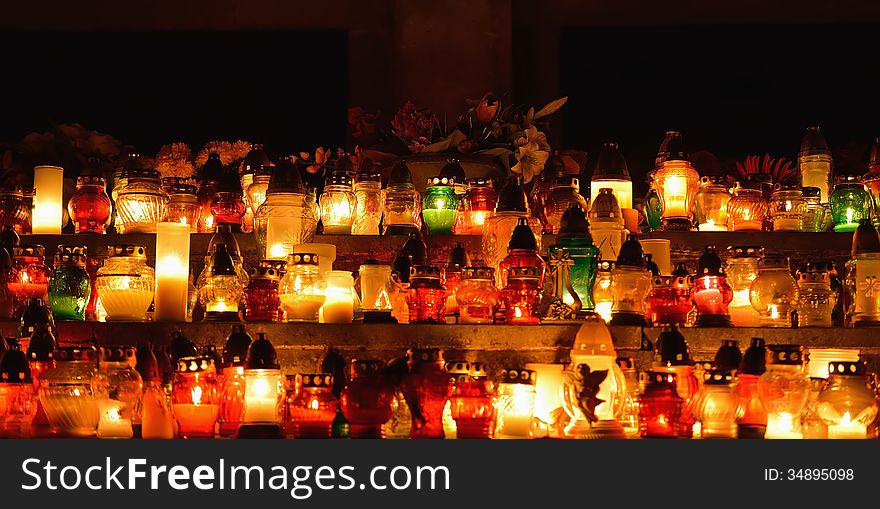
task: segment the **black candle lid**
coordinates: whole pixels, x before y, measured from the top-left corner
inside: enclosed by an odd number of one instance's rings
[[[162,383],[162,375],[159,367],[158,360],[152,349],[148,343],[140,343],[136,350],[136,364],[135,369],[140,375],[143,381],[147,383],[153,382],[158,383]]]
[[[743,356],[738,346],[738,341],[734,340],[723,340],[721,346],[716,353],[714,360],[714,363],[717,368],[725,370],[737,370],[742,362]]]
[[[176,362],[176,370],[180,372],[185,372],[194,373],[210,371],[216,371],[216,367],[213,358],[206,356],[196,356],[181,357]]]
[[[181,331],[177,330],[172,333],[172,335],[169,346],[170,359],[173,364],[177,364],[178,359],[185,357],[193,357],[198,356],[198,350],[195,344],[187,337],[183,335]]]
[[[127,345],[107,345],[99,347],[99,358],[101,362],[111,362],[126,363],[136,358],[136,347]]]
[[[222,356],[223,362],[225,367],[238,366],[243,365],[247,356],[248,350],[253,341],[250,335],[247,333],[244,325],[236,324],[232,326],[232,331],[225,341]]]
[[[786,345],[767,345],[767,360],[769,364],[782,365],[804,365],[804,356],[802,346],[798,345],[784,344]]]
[[[657,350],[659,354],[661,364],[669,366],[682,365],[690,365],[688,346],[684,337],[675,326],[664,328],[657,340]]]
[[[418,233],[412,233],[403,245],[401,249],[401,253],[411,258],[413,264],[420,265],[426,265],[428,262],[427,251],[427,247],[424,241]]]
[[[465,171],[458,159],[454,157],[450,157],[441,169],[439,176],[453,178],[455,182],[462,183],[467,181]]]
[[[528,218],[519,218],[516,225],[513,230],[508,246],[508,251],[515,249],[519,249],[537,251],[537,241],[533,232],[528,223]]]
[[[296,385],[300,387],[315,388],[332,388],[334,384],[334,375],[327,373],[311,373],[307,374],[296,374]]]
[[[55,338],[48,327],[39,327],[31,336],[28,344],[27,357],[30,361],[45,362],[51,362],[54,358],[54,352],[57,347]]]
[[[606,179],[607,180],[620,180],[627,181],[631,180],[626,161],[619,149],[619,145],[614,142],[604,143],[599,154],[593,175],[592,180]]]
[[[645,262],[645,266],[651,273],[652,277],[660,276],[659,266],[653,261],[653,257],[651,253],[645,253],[644,256]]]
[[[724,274],[722,262],[720,258],[717,254],[714,246],[706,246],[698,261],[698,268],[697,277],[706,275],[713,276],[719,276]]]
[[[678,378],[676,374],[662,371],[648,370],[649,371],[639,372],[639,377],[640,385],[649,386],[669,386],[676,387]]]
[[[0,362],[0,382],[7,383],[32,383],[31,373],[26,355],[22,351],[18,338],[6,338],[7,348]]]
[[[616,262],[616,266],[621,267],[627,266],[630,267],[645,267],[644,254],[640,243],[637,236],[633,235],[629,235],[627,240],[622,245]]]
[[[215,152],[211,152],[206,161],[198,171],[198,176],[201,181],[219,181],[223,179],[227,170],[221,161],[219,153]]]
[[[446,269],[449,270],[459,270],[470,265],[470,259],[466,249],[465,248],[463,243],[459,242],[450,250],[447,260]]]
[[[683,137],[680,132],[674,131],[667,131],[666,136],[661,146],[660,153],[657,154],[659,159],[662,152],[662,162],[676,160],[689,160],[689,155],[685,148]]]
[[[465,360],[453,360],[451,361],[446,361],[444,367],[445,371],[452,375],[469,375],[470,371],[470,363]]]
[[[557,235],[557,240],[562,239],[587,239],[592,240],[589,230],[589,222],[584,212],[578,203],[571,202],[566,210],[561,217],[559,233]]]
[[[412,187],[413,183],[412,176],[405,160],[399,159],[394,165],[391,170],[388,182],[389,186],[395,185],[400,186],[402,185]]]
[[[267,194],[282,193],[304,193],[305,191],[300,171],[296,163],[296,158],[292,156],[288,156],[280,158],[274,170],[271,174],[270,181],[267,190]]]
[[[212,255],[211,276],[229,276],[236,275],[236,270],[232,258],[227,250],[226,244],[219,243],[221,244],[216,244],[215,249]]]
[[[29,298],[25,309],[21,317],[20,324],[20,335],[26,336],[34,332],[41,327],[50,329],[54,328],[54,320],[50,307],[40,298]]]
[[[760,375],[764,373],[766,369],[766,351],[765,340],[762,338],[752,338],[750,346],[746,349],[739,367],[739,372],[744,374],[755,375]]]
[[[737,246],[729,246],[727,249],[729,257],[744,258],[762,258],[764,255],[764,248],[760,246],[750,245],[741,245]]]
[[[516,212],[529,213],[528,199],[522,187],[518,178],[508,178],[499,191],[498,196],[498,200],[495,208],[495,212]]]
[[[262,144],[256,143],[252,143],[250,149],[241,162],[239,169],[240,174],[252,173],[253,174],[257,173],[263,166],[272,165],[272,163]]]
[[[281,369],[277,359],[277,355],[273,345],[265,336],[265,333],[258,333],[258,338],[250,344],[245,362],[245,369]]]
[[[462,279],[467,280],[484,280],[493,281],[494,277],[495,269],[490,267],[480,266],[473,266],[471,267],[465,267],[462,271]]]
[[[703,383],[706,385],[732,385],[736,379],[732,370],[720,368],[713,368],[703,371]]]
[[[536,385],[537,377],[537,372],[533,370],[523,369],[509,369],[504,369],[499,373],[498,383],[515,384]]]
[[[828,143],[818,126],[811,126],[806,129],[802,139],[799,156],[820,155],[830,155],[831,153]]]
[[[856,256],[860,254],[880,252],[880,235],[871,223],[867,218],[862,218],[853,235],[852,244],[852,256]]]
[[[860,361],[855,362],[833,361],[828,364],[829,376],[851,376],[864,377],[867,373],[867,369],[865,363]]]

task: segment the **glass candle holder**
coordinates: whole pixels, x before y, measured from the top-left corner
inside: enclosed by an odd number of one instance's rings
[[[400,386],[411,414],[410,438],[444,438],[442,419],[443,412],[451,393],[452,383],[448,373],[444,369],[443,351],[438,349],[411,349],[408,353],[408,361],[409,371],[403,378]]]
[[[164,220],[165,214],[166,195],[161,185],[160,173],[156,170],[144,169],[131,169],[126,171],[124,184],[117,188],[116,209],[125,226],[125,233],[156,233],[156,224]]]
[[[359,235],[379,235],[381,231],[381,225],[383,213],[383,198],[381,173],[377,171],[359,172],[355,179],[354,190],[356,205],[354,211],[354,221],[352,227],[352,234]]]
[[[765,219],[769,216],[770,209],[769,204],[764,198],[761,190],[753,187],[756,184],[749,182],[737,182],[733,195],[728,204],[728,230],[733,231],[762,231]]]
[[[695,197],[699,188],[700,180],[699,175],[688,160],[688,154],[684,151],[682,135],[676,132],[668,132],[666,143],[666,156],[655,172],[653,177],[659,197],[662,203],[663,210],[661,214],[661,230],[690,230],[692,223],[692,211]]]
[[[447,292],[442,282],[442,271],[439,267],[425,266],[414,266],[410,268],[409,284],[406,299],[409,310],[409,323],[445,323],[445,311],[447,296]]]
[[[196,186],[189,184],[173,184],[165,189],[169,197],[166,207],[164,221],[169,222],[177,222],[189,225],[192,232],[197,232],[201,209],[198,202]]]
[[[144,385],[141,377],[133,366],[135,362],[135,347],[125,346],[102,346],[100,350],[99,369],[94,378],[94,390],[97,397],[99,416],[96,434],[98,438],[133,438],[133,425],[140,425],[140,403]]]
[[[618,357],[616,361],[618,366],[623,374],[625,386],[625,393],[623,407],[619,420],[622,427],[627,438],[632,438],[638,436],[639,432],[639,407],[638,400],[640,392],[639,375],[634,359],[630,357]],[[539,372],[539,381],[541,376]]]
[[[183,357],[178,360],[172,384],[172,407],[178,426],[178,437],[183,438],[213,438],[215,433],[215,425],[219,417],[220,387],[213,358],[202,356],[198,357]]]
[[[721,261],[715,251],[714,246],[707,246],[698,262],[698,271],[691,294],[692,299],[697,311],[696,325],[703,327],[722,327],[730,325],[729,306],[733,299],[733,291],[726,278]]]
[[[807,401],[810,389],[810,382],[804,372],[802,349],[799,345],[767,345],[767,364],[766,371],[758,380],[758,393],[767,415],[767,426],[765,438],[772,439],[802,439],[799,417]]]
[[[596,280],[592,289],[595,312],[607,323],[611,321],[614,297],[611,291],[612,277],[612,271],[615,263],[603,260],[598,263]]]
[[[347,175],[335,172],[326,178],[324,189],[319,200],[321,220],[325,234],[348,235],[352,233],[352,227],[356,205],[356,198],[352,188],[352,178]]]
[[[647,191],[644,201],[645,219],[647,231],[655,231],[661,226],[661,218],[663,210],[662,202],[654,180],[655,170],[648,171],[647,180],[648,193]]]
[[[726,231],[728,226],[728,217],[727,208],[731,195],[722,177],[703,176],[700,181],[700,187],[696,194],[694,211],[699,231]]]
[[[880,235],[874,227],[867,221],[863,220],[854,234],[853,241],[852,257],[847,263],[846,290],[845,295],[848,301],[846,307],[846,320],[856,327],[880,325],[880,266]]]
[[[600,189],[598,196],[593,198],[589,218],[589,231],[594,243],[599,249],[603,260],[614,262],[620,253],[622,245],[626,238],[626,230],[624,226],[622,213],[615,197],[609,188]]]
[[[384,424],[392,417],[392,405],[395,396],[393,387],[383,372],[385,362],[378,360],[371,360],[353,359],[350,364],[348,380],[340,396],[339,404],[345,418],[348,422],[350,427],[349,434],[350,438],[385,438]]]
[[[534,267],[512,267],[508,269],[507,284],[502,290],[501,295],[504,304],[506,323],[513,325],[535,325],[540,323],[539,311],[540,297],[541,292],[538,273],[538,269]]]
[[[283,424],[283,408],[285,400],[284,376],[277,361],[276,353],[273,346],[265,337],[265,333],[259,333],[257,339],[250,344],[244,366],[243,376],[244,380],[244,413],[241,420],[240,435],[243,427],[259,424],[265,424],[276,425],[280,432]]]
[[[556,244],[549,247],[548,252],[549,257],[566,268],[563,272],[568,272],[564,278],[558,271],[556,276],[557,287],[570,285],[580,301],[580,309],[582,313],[591,312],[595,309],[592,294],[592,288],[595,282],[600,253],[599,248],[595,246],[588,231],[589,225],[582,209],[577,205],[572,204],[563,216]],[[574,304],[568,299],[563,299],[563,303],[567,305]]]
[[[83,321],[85,317],[85,309],[91,293],[90,279],[86,269],[86,246],[79,246],[59,245],[55,257],[53,275],[48,287],[49,301],[55,320],[70,320]]]
[[[360,297],[364,312],[390,312],[392,308],[391,296],[395,291],[391,265],[365,264],[359,267],[359,275]]]
[[[760,338],[752,338],[751,343],[744,353],[737,374],[737,382],[736,389],[741,398],[743,407],[743,415],[739,418],[738,429],[738,438],[763,438],[766,432],[767,420],[767,415],[758,393],[758,382],[761,375],[765,372],[766,356],[766,349],[764,339]]]
[[[45,247],[38,245],[22,245],[13,247],[13,263],[8,279],[7,286],[14,295],[18,303],[15,314],[20,315],[24,310],[29,299],[41,299],[48,303],[48,286],[51,275],[51,271],[45,263]]]
[[[874,423],[878,412],[877,395],[869,383],[864,362],[844,362],[840,361],[829,363],[828,380],[817,397],[816,414],[827,425],[828,439],[868,439],[868,427]]]
[[[19,233],[23,233],[23,226],[30,221],[31,207],[24,195],[22,188],[17,187],[5,187],[0,190],[0,224],[4,229],[8,227]]]
[[[332,432],[331,428],[337,412],[338,400],[333,396],[332,389],[334,378],[332,374],[298,374],[296,378],[297,393],[293,400],[288,401],[288,409],[292,424],[294,438],[308,438],[312,439],[331,438]]]
[[[247,188],[246,193],[249,201],[255,212],[265,202],[272,175],[273,166],[263,165],[257,170]]]
[[[354,316],[354,312],[358,305],[353,287],[354,281],[352,274],[346,271],[331,270],[325,273],[325,301],[320,311],[321,323],[352,323]]]
[[[639,435],[644,438],[675,438],[679,436],[679,430],[683,400],[678,394],[676,388],[676,375],[672,373],[653,371],[639,373],[640,385],[644,388],[638,399],[639,413]]]
[[[539,247],[534,240],[533,232],[525,219],[519,219],[508,244],[505,257],[498,263],[498,270],[503,272],[500,277],[500,287],[507,287],[507,277],[509,269],[516,267],[536,267],[540,285],[542,287],[546,268],[546,264],[539,254]]]
[[[733,297],[728,307],[728,311],[733,325],[739,327],[756,327],[760,325],[760,314],[752,307],[749,295],[752,282],[756,279],[758,272],[758,260],[764,256],[764,249],[759,246],[730,246],[728,250],[728,257],[725,262],[724,268],[728,283],[733,291]]]
[[[804,213],[802,220],[802,231],[819,232],[828,230],[833,222],[831,216],[830,206],[826,203],[824,204],[820,202],[820,190],[816,187],[803,187],[802,192],[805,200]]]
[[[796,308],[799,298],[799,289],[797,283],[791,275],[788,258],[777,256],[759,258],[758,263],[758,274],[750,288],[749,298],[754,309],[759,313],[761,326],[776,327],[791,327],[791,312]]]
[[[616,325],[645,325],[645,303],[651,288],[652,273],[646,268],[641,246],[636,238],[632,235],[621,249],[617,262],[611,272],[611,292],[614,298],[610,323]]]
[[[6,338],[6,350],[0,363],[0,424],[0,437],[9,438],[29,438],[31,434],[31,424],[38,406],[38,402],[30,369],[27,358],[17,338]]]
[[[153,301],[155,288],[155,271],[146,264],[146,248],[141,245],[122,245],[108,246],[108,260],[97,272],[96,285],[99,296],[107,315],[107,321],[145,321],[145,315]]]
[[[35,194],[33,202],[32,225],[33,234],[60,234],[62,229],[63,203],[63,168],[58,166],[35,166],[34,171],[34,184]]]
[[[105,181],[103,177],[93,176],[79,176],[77,180],[75,193],[68,204],[68,213],[73,222],[77,233],[104,233],[104,228],[109,221],[112,209],[112,204],[105,190]]]
[[[241,223],[246,211],[246,206],[243,200],[243,193],[240,191],[228,191],[218,190],[213,194],[210,204],[210,209],[214,226],[222,224],[231,225],[235,231],[240,231]]]
[[[827,142],[818,127],[808,127],[802,139],[801,148],[799,152],[798,160],[802,186],[816,187],[820,189],[822,203],[828,203],[830,191],[830,179],[832,167],[832,154]]]
[[[39,397],[53,434],[66,437],[87,437],[94,436],[100,419],[97,396],[93,383],[97,370],[97,350],[93,347],[66,347],[57,349],[54,353],[55,367],[44,374],[40,382]]]
[[[510,179],[500,188],[494,213],[487,219],[483,231],[481,242],[484,262],[489,266],[496,269],[496,277],[502,278],[505,274],[499,274],[499,264],[507,255],[508,246],[514,231],[521,219],[525,219],[526,225],[532,232],[537,250],[540,250],[543,230],[543,225],[540,219],[532,216],[526,195],[518,179]]]
[[[860,220],[864,218],[870,218],[870,197],[860,177],[855,175],[843,175],[838,177],[833,191],[829,200],[835,232],[853,232],[858,226]]]
[[[288,256],[287,270],[279,286],[280,299],[288,322],[317,322],[319,318],[319,312],[325,301],[325,288],[319,267],[318,256],[312,253],[296,253]]]
[[[484,365],[480,363],[473,363],[461,362],[457,369],[451,369],[447,362],[447,369],[454,378],[454,387],[450,402],[451,415],[455,422],[457,438],[466,439],[492,438],[496,422],[497,414],[493,387],[487,376]]]
[[[691,312],[694,306],[691,296],[691,291],[693,284],[693,279],[681,263],[679,265],[671,276],[653,276],[652,281],[652,287],[646,301],[646,315],[654,327],[666,325],[683,325],[687,323]]]
[[[799,327],[832,327],[832,314],[837,301],[837,294],[831,287],[831,280],[830,273],[814,265],[808,265],[805,271],[798,271],[799,300],[797,306]]]
[[[212,321],[219,321],[238,320],[239,305],[243,297],[244,288],[226,244],[215,244],[212,256],[211,270],[204,283],[199,289],[199,299],[205,310],[205,320]]]
[[[247,333],[243,325],[232,325],[232,331],[225,343],[222,354],[223,366],[219,382],[220,389],[219,412],[219,434],[223,437],[236,437],[244,413],[245,405],[245,390],[244,368],[248,350],[252,342],[252,338]]]
[[[280,322],[282,317],[282,308],[279,291],[279,273],[272,267],[254,267],[250,273],[250,282],[244,290],[244,309],[243,316],[246,322]]]
[[[468,189],[459,206],[460,213],[455,232],[459,234],[480,235],[487,220],[491,215],[497,202],[497,194],[494,189],[493,182],[490,178],[472,178],[467,181]]]
[[[623,374],[617,363],[617,356],[612,340],[610,332],[604,322],[597,318],[590,318],[582,325],[577,334],[570,354],[571,362],[567,371],[563,373],[562,401],[564,409],[571,419],[565,430],[566,435],[570,436],[592,438],[624,438],[623,429],[618,420],[623,410],[626,391]]]
[[[774,231],[802,231],[807,202],[804,197],[802,189],[796,184],[790,186],[777,183],[770,202],[770,214],[772,218]]]
[[[566,211],[572,203],[579,207],[586,213],[589,209],[586,201],[580,193],[580,187],[578,177],[566,176],[557,180],[553,187],[550,190],[544,205],[544,213],[546,218],[552,229],[552,233],[558,233],[561,225],[562,218]]]
[[[536,393],[535,388],[537,377],[535,371],[522,369],[503,369],[499,375],[497,390],[497,413],[496,436],[502,438],[530,438]]]
[[[591,178],[590,187],[590,196],[596,197],[601,189],[610,188],[622,208],[632,208],[632,181],[624,158],[616,142],[604,143]]]
[[[657,364],[653,369],[661,372],[674,373],[676,377],[676,392],[684,401],[681,411],[678,429],[679,436],[685,438],[691,438],[695,421],[692,408],[694,398],[699,388],[699,382],[695,375],[694,363],[690,359],[688,346],[684,337],[676,328],[672,327],[664,330],[659,336],[656,343],[659,358]]]
[[[385,215],[383,219],[383,223],[386,235],[406,235],[419,232],[421,224],[420,216],[421,208],[421,197],[413,184],[411,173],[404,160],[398,160],[392,168],[387,187],[384,191],[383,195]]]
[[[736,391],[734,374],[731,370],[710,369],[703,372],[703,383],[693,402],[693,412],[695,417],[700,423],[701,438],[737,438],[737,421],[742,415],[744,411],[740,397]]]
[[[451,234],[458,215],[459,199],[454,190],[455,181],[454,177],[444,177],[439,176],[428,178],[427,186],[422,205],[422,215],[429,234]]]
[[[466,324],[492,324],[495,312],[501,299],[501,291],[494,285],[494,269],[487,267],[465,267],[462,272],[462,283],[454,290],[459,309],[459,323]]]

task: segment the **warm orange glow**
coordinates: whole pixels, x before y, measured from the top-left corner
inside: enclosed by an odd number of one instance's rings
[[[483,226],[487,217],[488,213],[484,211],[472,211],[472,220],[473,226]]]
[[[21,272],[21,277],[20,275],[21,281],[21,283],[25,284],[29,283],[29,276],[27,272]]]
[[[389,310],[393,307],[389,296],[387,291],[384,287],[379,289],[376,300],[375,304],[375,308],[381,310]]]
[[[316,398],[312,398],[309,404],[309,407],[313,410],[318,410],[320,407],[320,403],[318,399]]]
[[[770,304],[768,309],[769,309],[770,318],[776,320],[774,319],[779,319],[780,315],[778,311],[777,307],[778,306]]]
[[[202,397],[203,392],[201,386],[197,386],[192,388],[191,393],[192,397],[192,401],[194,405],[200,405]]]
[[[515,307],[514,309],[514,313],[516,318],[522,318],[523,314],[523,313],[520,307]]]

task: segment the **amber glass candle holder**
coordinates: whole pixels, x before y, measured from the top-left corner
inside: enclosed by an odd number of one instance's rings
[[[356,205],[356,198],[352,187],[353,183],[351,176],[335,172],[326,178],[324,189],[319,201],[321,213],[321,221],[325,234],[348,235],[352,233],[352,227]]]
[[[693,412],[695,417],[700,423],[701,438],[737,438],[737,421],[742,415],[744,411],[741,399],[736,391],[734,374],[731,370],[709,369],[702,374],[703,384],[693,403]]]
[[[349,378],[340,396],[340,407],[350,427],[349,436],[353,438],[385,438],[384,424],[392,417],[392,405],[395,396],[393,387],[383,372],[385,363],[379,360],[368,360],[352,359],[349,368]]]
[[[758,274],[751,286],[749,295],[752,306],[759,313],[761,326],[774,327],[791,327],[791,312],[796,308],[799,298],[799,289],[797,283],[790,273],[789,261],[787,257],[774,256],[758,259]]]
[[[770,212],[770,208],[761,191],[754,182],[737,182],[733,195],[728,204],[728,230],[733,231],[762,231],[764,223]]]
[[[772,219],[774,231],[802,231],[807,202],[799,185],[795,183],[789,185],[776,183],[770,204],[770,214]]]
[[[100,346],[99,369],[94,379],[94,387],[98,399],[99,419],[96,433],[98,438],[132,438],[134,426],[140,426],[139,406],[143,390],[143,380],[134,367],[136,363],[135,348],[130,345]]]
[[[67,347],[59,348],[54,352],[55,366],[43,375],[40,384],[39,397],[53,435],[65,437],[87,437],[94,436],[99,422],[98,396],[93,383],[97,370],[97,349],[90,347]]]
[[[409,323],[445,323],[445,312],[447,296],[447,292],[442,282],[442,271],[439,267],[425,266],[416,266],[411,267],[406,299],[409,310]]]
[[[77,180],[75,193],[68,204],[68,213],[73,222],[77,233],[104,233],[104,228],[109,221],[112,209],[111,201],[105,190],[106,183],[103,177],[95,176],[79,176]]]
[[[194,357],[183,357],[178,360],[172,386],[172,409],[178,424],[178,437],[183,438],[213,438],[215,433],[215,425],[219,417],[220,405],[220,389],[214,361],[211,357],[201,356]]]
[[[197,232],[201,209],[198,202],[197,189],[195,185],[182,183],[176,183],[167,187],[166,191],[169,197],[166,207],[164,222],[177,222],[187,224],[190,226],[192,232]]]
[[[760,399],[767,413],[767,426],[765,438],[772,439],[802,439],[800,418],[801,412],[806,405],[810,389],[810,382],[804,371],[804,360],[801,345],[767,345],[767,365],[765,373],[761,375],[757,386]]]
[[[758,382],[761,375],[765,372],[766,358],[766,350],[764,338],[752,338],[751,343],[744,353],[737,374],[737,382],[736,389],[741,398],[744,411],[738,422],[737,438],[763,438],[765,434],[767,425],[767,415],[758,393]]]
[[[293,434],[295,438],[309,438],[314,439],[331,438],[332,432],[332,425],[337,413],[338,401],[333,395],[332,390],[334,378],[331,374],[318,373],[320,374],[298,374],[296,378],[297,393],[295,397],[288,401],[288,410],[292,425]]]
[[[838,294],[831,286],[831,273],[826,269],[830,268],[826,265],[808,264],[805,270],[798,270],[799,300],[797,306],[799,327],[829,327],[833,325],[832,317],[838,298]]]
[[[660,230],[690,230],[692,226],[692,213],[694,201],[700,184],[700,177],[688,160],[688,155],[684,148],[683,138],[679,132],[667,132],[665,144],[666,150],[664,159],[655,171],[653,179],[662,205],[661,222]]]
[[[638,399],[639,411],[639,433],[642,438],[675,438],[679,436],[679,430],[683,400],[678,394],[676,388],[676,374],[656,371],[647,371],[639,374],[640,384],[644,388]]]
[[[279,291],[279,274],[276,269],[269,267],[256,267],[251,269],[249,285],[244,289],[244,307],[243,316],[246,322],[280,322],[282,314],[281,301]]]
[[[125,183],[117,189],[116,208],[125,228],[125,233],[155,233],[157,224],[164,220],[166,209],[166,195],[161,184],[160,174],[157,170],[145,169],[133,169],[127,171],[124,177]]]
[[[32,205],[32,201],[25,198],[24,191],[19,187],[5,187],[0,190],[0,226],[12,228],[17,233],[30,233],[24,231],[25,224],[29,227]]]
[[[45,247],[38,245],[22,245],[13,247],[13,265],[7,280],[7,286],[17,299],[16,315],[20,315],[24,310],[29,299],[36,298],[48,303],[48,286],[51,275],[51,271],[45,263]]]
[[[688,273],[683,264],[679,264],[670,276],[652,276],[652,287],[646,301],[646,316],[654,326],[671,325],[685,325],[694,306],[691,296],[691,292],[693,284],[693,277]]]
[[[722,177],[703,176],[700,181],[700,187],[696,194],[694,210],[699,231],[727,231],[728,217],[727,208],[731,195]]]
[[[0,424],[0,437],[7,438],[29,438],[31,434],[31,425],[38,402],[30,369],[27,358],[17,338],[6,338],[6,350],[0,362]]]
[[[108,321],[145,321],[145,315],[153,301],[155,289],[155,271],[146,264],[146,246],[121,244],[108,247],[108,258],[105,264],[97,271],[96,286],[100,298],[106,312]]]
[[[490,267],[465,267],[462,272],[462,281],[455,291],[456,298],[459,308],[459,322],[465,324],[491,324],[494,320],[494,314],[501,299],[501,292],[495,285],[494,269]]]
[[[246,333],[245,325],[232,325],[232,333],[227,337],[222,354],[223,366],[220,379],[219,435],[225,437],[233,437],[237,434],[244,412],[245,406],[244,391],[245,387],[244,370],[245,362],[248,350],[252,342],[252,337]]]
[[[816,406],[816,414],[827,425],[828,439],[864,439],[869,437],[868,428],[875,422],[878,411],[878,402],[876,392],[869,381],[864,363],[860,362],[833,362],[828,365],[829,373],[828,380],[819,393]]]

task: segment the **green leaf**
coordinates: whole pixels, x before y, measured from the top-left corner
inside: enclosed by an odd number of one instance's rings
[[[569,97],[566,96],[553,101],[548,103],[534,114],[531,118],[535,120],[551,115],[560,109],[565,104]]]
[[[428,145],[422,149],[421,153],[437,153],[450,151],[458,147],[461,142],[468,138],[462,132],[456,129],[446,138],[438,142]]]
[[[493,148],[474,152],[477,154],[491,156],[501,156],[512,153],[512,151],[506,148],[497,148]]]

